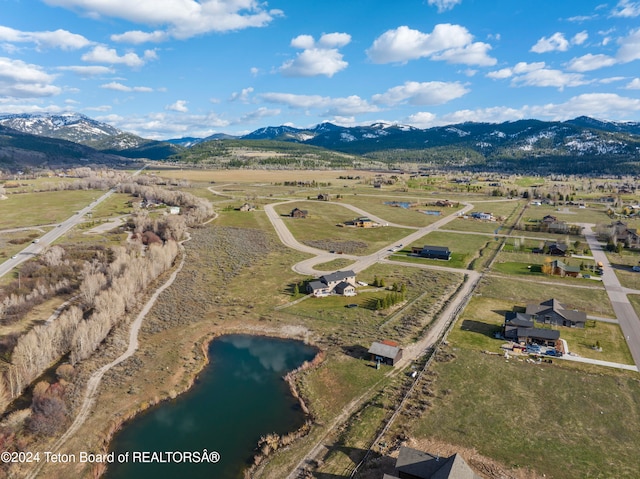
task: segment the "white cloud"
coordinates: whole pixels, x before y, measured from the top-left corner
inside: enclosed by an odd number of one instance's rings
[[[585,30],[574,35],[571,40],[571,43],[575,45],[582,45],[588,38],[588,34]]]
[[[132,67],[141,67],[148,61],[156,59],[157,56],[154,50],[146,50],[142,58],[132,51],[120,56],[115,49],[111,49],[101,45],[99,45],[89,52],[84,54],[81,58],[83,61],[96,63],[119,64],[123,64]]]
[[[528,73],[537,70],[544,69],[547,65],[543,62],[536,62],[532,63],[520,62],[511,68],[503,68],[503,69],[487,73],[487,77],[495,79],[502,79],[509,78],[515,75],[519,75]]]
[[[312,35],[303,34],[291,39],[290,46],[300,49],[306,49],[313,48],[315,44],[315,41]]]
[[[622,62],[625,63],[640,59],[640,27],[629,34],[629,35],[618,40],[620,47],[616,55],[617,59]]]
[[[571,71],[582,72],[590,71],[614,65],[617,63],[616,59],[607,55],[601,54],[586,54],[586,55],[572,59],[567,65],[567,69]]]
[[[250,94],[254,91],[253,87],[249,87],[241,90],[241,92],[233,92],[230,97],[229,101],[240,101],[244,103],[248,102],[250,98]]]
[[[274,17],[283,15],[281,10],[265,10],[265,4],[256,0],[128,0],[45,0],[46,4],[67,8],[71,10],[83,10],[90,16],[95,18],[104,17],[123,19],[133,23],[151,26],[166,26],[167,34],[175,38],[184,39],[212,31],[222,32],[245,29],[251,27],[261,27],[270,23]],[[130,37],[139,40],[141,36]]]
[[[95,119],[108,123],[124,131],[130,132],[145,138],[161,140],[169,138],[180,137],[187,135],[201,137],[206,137],[216,132],[215,128],[220,128],[228,126],[229,122],[220,118],[216,113],[212,112],[205,115],[193,115],[182,113],[174,113],[168,111],[136,116],[135,115],[124,117],[114,114],[100,116]]]
[[[256,67],[252,67],[250,70],[251,75],[255,77],[259,74],[260,70],[260,69]]]
[[[519,108],[499,106],[473,110],[459,110],[439,117],[429,112],[417,112],[406,119],[405,123],[421,128],[468,122],[467,121],[497,123],[519,120],[529,118],[537,118],[555,121],[564,121],[584,115],[601,118],[616,119],[634,117],[640,110],[640,99],[623,97],[616,94],[596,93],[574,96],[564,103],[537,105],[525,105]]]
[[[640,78],[634,78],[634,79],[624,87],[627,89],[633,89],[640,90]]]
[[[566,87],[573,87],[587,84],[588,83],[582,74],[576,73],[566,73],[559,70],[545,68],[532,71],[525,74],[514,77],[512,84],[516,86],[554,87],[562,90]]]
[[[46,97],[59,94],[62,90],[58,87],[51,84],[56,77],[47,73],[39,66],[4,57],[0,57],[0,96],[4,96],[14,98],[27,98]]]
[[[184,113],[188,112],[188,110],[187,105],[186,107],[187,101],[185,100],[178,100],[172,104],[166,106],[165,109],[171,111],[179,112]]]
[[[536,44],[529,50],[536,53],[543,53],[553,51],[566,51],[569,47],[569,41],[567,41],[563,34],[559,32],[555,32],[551,37],[544,37],[540,38]]]
[[[265,107],[261,107],[256,110],[244,115],[238,120],[233,123],[240,124],[254,122],[263,118],[276,116],[280,114],[281,110],[277,109],[269,109]]]
[[[335,33],[324,34],[319,38],[318,46],[322,48],[339,48],[348,45],[351,41],[351,35],[346,33],[334,32]]]
[[[145,32],[137,30],[135,31],[129,31],[122,34],[114,34],[110,37],[112,41],[123,43],[138,44],[146,43],[150,42],[155,43],[166,41],[169,37],[166,32],[158,30],[151,32]]]
[[[367,52],[370,59],[375,63],[381,64],[386,63],[404,62],[421,58],[429,58],[443,60],[453,63],[459,63],[471,65],[492,65],[496,63],[495,59],[488,56],[487,53],[491,46],[481,42],[472,43],[473,37],[466,28],[459,25],[445,24],[437,24],[431,33],[425,33],[403,26],[387,31],[377,38]]]
[[[113,68],[103,66],[99,66],[65,66],[57,67],[58,70],[65,71],[70,71],[79,75],[88,77],[104,75],[113,74],[114,72]]]
[[[438,12],[441,13],[445,11],[453,9],[454,7],[462,2],[462,0],[428,0],[428,4],[431,6],[435,6],[438,8]]]
[[[102,106],[92,107],[87,107],[83,109],[86,111],[90,111],[105,112],[113,110],[111,105],[100,105]]]
[[[406,119],[403,123],[422,129],[431,127],[436,126],[436,120],[437,116],[435,114],[428,112],[417,112]]]
[[[302,109],[326,109],[322,114],[323,116],[332,115],[345,116],[379,111],[378,107],[370,104],[365,100],[355,95],[335,98],[318,95],[300,95],[288,93],[265,93],[259,96],[264,100],[272,103],[285,105],[291,108]]]
[[[609,93],[591,93],[576,96],[561,104],[551,104],[533,107],[531,109],[532,114],[536,117],[547,117],[553,120],[559,121],[574,118],[582,115],[608,119],[617,119],[626,118],[640,111],[640,99],[625,97]]]
[[[109,82],[111,83],[101,85],[100,88],[124,92],[153,92],[153,88],[140,86],[130,87],[125,85],[117,82]]]
[[[511,86],[520,86],[555,87],[562,91],[566,87],[573,87],[586,84],[588,83],[582,74],[576,73],[566,73],[559,70],[551,69],[547,68],[545,62],[536,62],[532,63],[520,62],[512,68],[505,68],[494,72],[490,72],[485,76],[495,79],[501,79],[512,78]]]
[[[628,0],[620,0],[616,6],[611,12],[611,16],[616,17],[627,17],[627,18],[640,16],[640,2],[632,2]]]
[[[285,62],[279,69],[285,76],[298,77],[307,77],[323,75],[331,77],[336,73],[344,69],[348,66],[348,62],[343,60],[343,55],[339,52],[337,48],[347,45],[351,40],[351,36],[345,33],[337,33],[323,34],[317,43],[311,35],[300,35],[291,40],[291,46],[295,48],[303,49],[303,51],[297,54],[296,58]]]
[[[74,50],[83,48],[93,43],[81,35],[75,34],[65,30],[59,29],[54,31],[32,32],[19,31],[9,27],[0,26],[0,41],[12,43],[35,43],[38,47],[51,48],[57,48],[65,50]]]
[[[440,105],[462,96],[469,92],[467,88],[458,82],[450,83],[436,81],[432,82],[416,82],[408,81],[402,85],[394,87],[381,94],[373,95],[372,100],[375,104],[396,105],[407,103],[414,105]]]

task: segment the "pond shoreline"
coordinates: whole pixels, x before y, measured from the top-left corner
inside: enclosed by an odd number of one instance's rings
[[[232,328],[232,330],[212,333],[205,337],[195,346],[202,354],[202,360],[199,365],[190,372],[187,382],[180,391],[174,391],[161,397],[156,397],[140,403],[138,408],[124,413],[104,432],[104,439],[99,447],[99,453],[104,454],[108,453],[115,435],[119,432],[131,421],[151,408],[169,400],[175,399],[191,390],[206,367],[210,364],[209,347],[212,342],[226,336],[239,335],[297,341],[316,349],[316,353],[312,361],[305,361],[297,368],[286,373],[282,378],[287,383],[290,394],[296,399],[305,418],[305,422],[297,429],[288,433],[284,437],[293,437],[295,441],[305,436],[313,423],[313,418],[306,404],[295,383],[295,378],[299,373],[319,366],[325,360],[325,352],[300,334],[287,334],[280,330],[263,330],[251,328]],[[256,443],[256,452],[253,465],[244,468],[244,477],[252,477],[248,475],[254,472],[258,466],[263,467],[267,464],[271,454],[264,455],[257,449],[260,444]],[[104,464],[96,464],[93,471],[93,477],[103,477],[107,469]]]

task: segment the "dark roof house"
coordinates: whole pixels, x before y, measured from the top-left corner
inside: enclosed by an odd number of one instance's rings
[[[562,243],[549,243],[544,246],[546,246],[548,250],[548,254],[555,256],[566,256],[568,248],[566,244]]]
[[[586,313],[580,311],[568,309],[558,301],[553,298],[538,304],[529,304],[526,308],[526,314],[530,315],[534,321],[561,326],[584,328],[586,321]]]
[[[298,208],[295,208],[291,211],[290,216],[294,218],[305,218],[309,215],[307,210],[302,210]]]
[[[402,350],[397,343],[390,341],[384,341],[382,342],[374,342],[368,351],[371,356],[371,360],[377,362],[394,366],[402,357]]]
[[[425,245],[422,248],[418,247],[411,248],[413,253],[425,258],[433,259],[450,260],[451,252],[448,247],[440,246]]]
[[[400,450],[396,463],[396,475],[391,475],[385,474],[383,479],[482,479],[468,465],[464,460],[460,454],[455,454],[449,457],[442,457],[403,446]]]
[[[536,328],[532,316],[524,313],[509,312],[505,314],[505,322],[503,326],[503,334],[506,339],[519,343],[542,343],[553,347],[560,337],[560,331],[549,329]]]

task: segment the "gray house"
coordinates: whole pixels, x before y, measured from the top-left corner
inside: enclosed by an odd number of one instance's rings
[[[542,344],[548,346],[555,347],[556,344],[560,337],[560,331],[549,329],[536,328],[534,321],[531,316],[525,313],[518,313],[510,312],[505,315],[505,322],[503,326],[503,336],[507,339],[517,343],[533,344]]]
[[[529,304],[526,308],[526,314],[530,316],[533,320],[547,324],[562,326],[584,328],[586,321],[586,313],[576,310],[568,309],[555,299],[550,299],[538,304]]]
[[[460,454],[455,454],[449,457],[442,457],[406,447],[402,446],[396,461],[395,475],[384,474],[383,479],[483,479],[473,471],[464,460]]]

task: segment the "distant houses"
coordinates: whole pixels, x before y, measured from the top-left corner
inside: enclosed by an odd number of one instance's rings
[[[402,351],[397,342],[386,340],[381,342],[373,342],[368,352],[371,356],[372,361],[393,366],[402,358]]]
[[[326,193],[322,193],[317,195],[317,200],[324,201],[330,201],[331,198],[330,194]]]
[[[451,256],[451,252],[448,247],[440,246],[426,245],[422,247],[412,247],[412,254],[417,255],[421,257],[431,259],[450,260]]]
[[[307,285],[307,292],[315,297],[323,297],[335,294],[345,296],[356,296],[356,276],[354,272],[350,270],[346,271],[338,271],[321,277],[314,281],[310,281]]]

